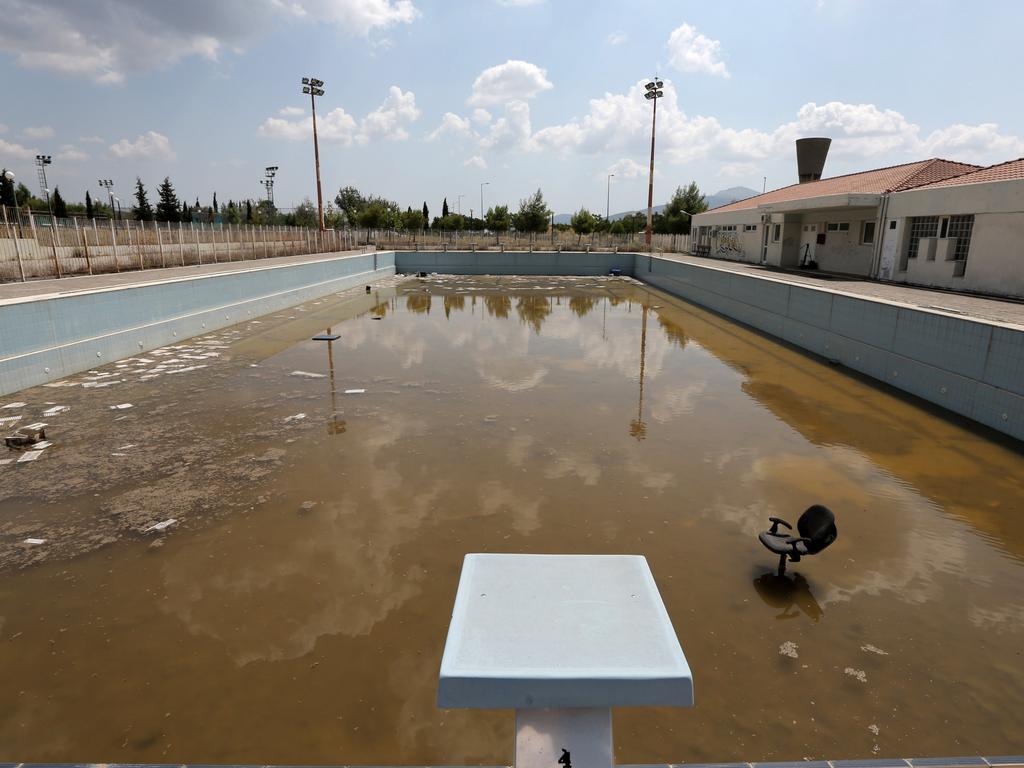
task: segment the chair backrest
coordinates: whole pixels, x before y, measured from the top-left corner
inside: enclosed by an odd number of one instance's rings
[[[811,543],[807,547],[809,554],[816,554],[831,544],[837,537],[837,531],[834,515],[828,508],[822,505],[813,505],[804,512],[799,519],[797,525],[800,536],[810,539]]]

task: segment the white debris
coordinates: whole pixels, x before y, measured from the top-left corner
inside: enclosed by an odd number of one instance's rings
[[[48,423],[42,422],[38,422],[31,424],[24,427],[21,429],[28,430],[40,430],[46,427]]]
[[[26,452],[18,459],[18,463],[28,462],[35,461],[42,454],[42,450],[30,450]]]
[[[45,385],[42,386],[54,388],[59,387],[67,387],[78,386],[78,382],[60,381],[43,384]]]
[[[20,414],[16,416],[13,416],[0,418],[0,427],[15,423],[16,422],[23,418]]]
[[[134,404],[128,403],[124,403],[115,405],[108,406],[110,410],[124,410],[132,408]]]
[[[880,734],[880,728],[875,724],[870,724],[868,727],[869,731],[876,736]]]
[[[165,520],[154,524],[145,530],[148,532],[153,531],[161,531],[165,530],[176,523],[176,519],[171,519]]]
[[[866,644],[868,645],[861,646],[861,650],[867,652],[876,654],[884,656],[889,654],[885,651],[870,644]]]
[[[47,542],[45,539],[35,538],[27,538],[22,542],[29,545],[41,545]]]
[[[166,371],[167,374],[173,374],[192,371],[208,367],[205,363],[202,365],[196,365]]]
[[[116,384],[121,383],[121,380],[114,380],[100,383],[96,382],[89,382],[82,384],[83,388],[104,388]]]
[[[0,466],[2,466],[10,464],[14,462],[15,461],[12,457],[7,459],[0,459]]]
[[[52,441],[47,441],[43,441],[37,442],[32,445],[32,450],[42,450],[49,447],[53,445]]]
[[[292,376],[308,378],[324,378],[326,375],[322,374],[297,370],[291,372],[290,375]]]
[[[343,394],[362,394],[367,391],[364,389],[346,389]]]
[[[28,404],[24,402],[13,402],[1,407],[4,409],[12,409],[25,407]]]
[[[786,641],[779,646],[779,654],[785,656],[792,658],[798,658],[798,645],[791,641]]]
[[[125,445],[121,446],[117,449],[119,450],[126,450],[135,447],[136,444],[127,444]]]
[[[60,405],[56,405],[44,411],[42,415],[45,416],[53,416],[58,414],[69,410],[71,406]]]
[[[283,420],[286,422],[296,421],[301,420],[306,418],[306,413],[298,413],[297,414],[287,417]]]
[[[860,682],[865,683],[867,682],[866,673],[862,670],[858,670],[851,667],[846,667],[844,670],[845,674],[849,675],[859,680]]]

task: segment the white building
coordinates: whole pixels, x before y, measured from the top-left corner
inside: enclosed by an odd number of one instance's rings
[[[716,257],[795,269],[814,261],[820,270],[906,283],[1009,296],[1024,296],[1024,158],[985,168],[941,159],[933,159],[797,184],[716,208],[694,217],[695,251]]]

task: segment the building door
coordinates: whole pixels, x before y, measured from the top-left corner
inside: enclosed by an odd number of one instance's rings
[[[803,224],[801,234],[799,256],[799,263],[802,264],[814,260],[817,236],[817,224]]]
[[[762,223],[762,243],[760,264],[767,264],[767,255],[769,238],[769,234],[772,224],[771,226],[770,216]]]

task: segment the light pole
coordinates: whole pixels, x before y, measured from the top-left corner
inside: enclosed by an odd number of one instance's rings
[[[652,240],[653,198],[653,183],[655,148],[656,108],[657,100],[664,95],[662,90],[663,82],[657,77],[645,85],[645,98],[653,103],[651,148],[650,161],[647,223],[645,233],[645,242],[650,253]]]
[[[117,209],[117,213],[116,218],[121,221],[122,218],[120,200],[117,196],[113,197],[113,201],[116,202]]]
[[[108,195],[109,202],[111,213],[111,218],[115,218],[114,198],[112,194],[113,181],[110,179],[102,179],[98,180],[99,187],[100,186],[105,189]]]
[[[270,206],[271,212],[274,210],[274,197],[273,192],[274,182],[274,178],[278,170],[277,166],[265,167],[265,177],[261,181],[266,190],[267,200]]]
[[[45,195],[52,225],[53,216],[48,186],[45,171],[46,166],[52,164],[52,158],[48,155],[36,155],[35,159],[38,171],[40,186]]]
[[[322,233],[325,228],[324,219],[318,143],[315,108],[315,97],[324,95],[323,81],[315,78],[306,77],[302,79],[302,93],[310,95],[311,105],[314,145],[319,223],[319,229]]]
[[[614,172],[607,175],[607,182],[606,205],[606,223],[609,222],[610,214],[610,179],[615,176]]]
[[[484,217],[484,211],[485,211],[483,203],[483,187],[490,184],[490,182],[480,182],[480,207],[481,219],[485,218]]]
[[[457,210],[459,215],[461,216],[461,199],[467,195],[463,194],[459,194],[457,198]]]

